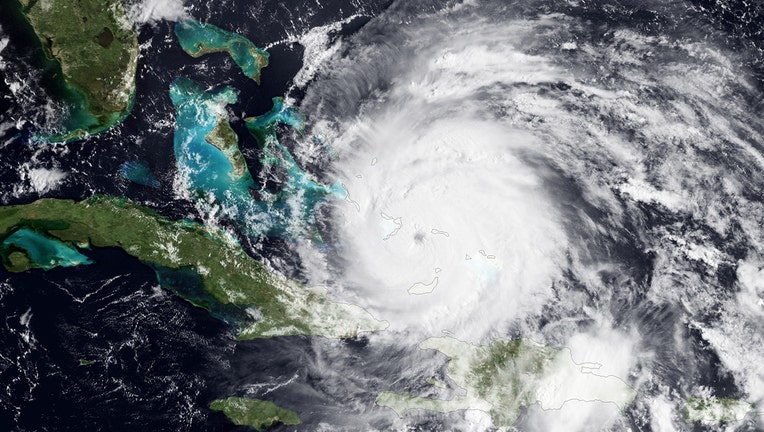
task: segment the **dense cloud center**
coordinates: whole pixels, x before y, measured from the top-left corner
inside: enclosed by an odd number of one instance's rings
[[[349,199],[336,207],[339,251],[346,285],[358,290],[361,301],[391,323],[393,328],[435,335],[445,330],[478,342],[516,318],[538,312],[552,296],[552,286],[564,270],[567,240],[560,213],[543,184],[551,173],[531,161],[542,156],[543,141],[525,128],[495,117],[486,106],[487,99],[501,94],[499,86],[515,82],[536,82],[557,79],[559,73],[542,59],[519,52],[514,30],[488,26],[480,34],[470,25],[457,39],[442,39],[445,28],[424,27],[404,37],[418,55],[398,58],[409,63],[406,73],[392,76],[392,85],[380,103],[371,103],[369,112],[341,126],[341,133],[331,139],[341,156],[334,167],[348,190]],[[506,68],[507,58],[517,67]]]
[[[331,223],[338,247],[329,253],[328,271],[315,272],[316,279],[330,280],[397,328],[430,335],[444,330],[470,340],[483,340],[512,331],[548,342],[574,346],[623,378],[631,367],[682,362],[697,355],[697,341],[686,338],[689,321],[716,347],[743,389],[757,399],[761,377],[752,352],[723,341],[748,338],[730,325],[736,319],[761,315],[761,309],[739,311],[728,276],[741,258],[761,247],[761,230],[750,225],[751,215],[763,213],[760,205],[744,197],[763,180],[755,174],[764,164],[757,147],[763,126],[746,101],[756,90],[738,67],[739,57],[709,42],[643,34],[627,27],[588,28],[588,21],[561,14],[540,15],[532,19],[486,17],[467,7],[401,23],[392,18],[363,33],[332,62],[309,92],[302,106],[320,123],[314,131],[326,135],[341,154],[332,167],[348,188],[349,200],[336,206]],[[682,386],[670,370],[656,368],[657,375],[670,386]],[[723,303],[725,311],[720,321],[704,319]],[[708,375],[698,362],[685,373]],[[689,394],[703,394],[703,386],[683,388]],[[670,317],[655,320],[656,309]]]

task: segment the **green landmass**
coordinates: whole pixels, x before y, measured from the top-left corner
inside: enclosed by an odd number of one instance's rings
[[[20,272],[34,267],[35,263],[31,262],[27,255],[22,251],[15,250],[8,253],[5,265],[6,269],[12,272]]]
[[[247,174],[248,171],[245,159],[238,146],[238,136],[231,127],[229,121],[226,116],[219,115],[217,123],[214,128],[205,138],[206,141],[222,151],[233,167],[233,174],[237,179]]]
[[[43,50],[48,58],[59,63],[66,83],[85,101],[81,104],[69,102],[80,107],[82,112],[69,112],[74,121],[69,122],[67,130],[59,135],[46,138],[51,141],[69,141],[106,130],[123,119],[130,111],[134,100],[136,71],[139,51],[137,37],[128,19],[121,0],[19,0],[23,13],[41,42]]]
[[[700,423],[711,426],[730,423],[736,423],[742,421],[749,412],[753,411],[753,404],[739,399],[730,398],[726,398],[706,397],[708,398],[690,398],[685,402],[684,414],[687,421]]]
[[[213,401],[210,406],[211,410],[222,411],[235,425],[247,426],[257,431],[263,431],[276,424],[281,423],[287,425],[297,425],[301,423],[299,416],[293,411],[281,408],[272,402],[255,399],[238,397],[228,397],[230,398]]]
[[[247,129],[263,148],[267,147],[268,143],[274,141],[278,141],[276,132],[279,124],[287,125],[302,133],[305,126],[305,117],[293,107],[286,104],[284,97],[274,97],[272,100],[272,108],[267,112],[258,116],[248,117],[244,119]]]
[[[488,413],[496,427],[503,429],[511,427],[517,419],[521,409],[538,402],[543,409],[559,409],[568,400],[612,402],[623,408],[633,400],[636,393],[620,379],[612,376],[602,376],[582,372],[582,365],[574,363],[567,349],[553,349],[525,339],[507,340],[496,340],[487,346],[476,346],[451,337],[430,338],[420,344],[420,348],[437,350],[448,357],[447,375],[462,392],[449,399],[440,399],[386,391],[380,392],[375,400],[378,405],[392,408],[400,417],[415,409],[443,412],[462,410],[480,410]],[[431,384],[441,387],[443,382],[430,379]]]
[[[210,53],[223,52],[228,53],[244,74],[259,84],[261,69],[268,65],[269,55],[266,51],[259,49],[248,39],[240,35],[226,31],[213,25],[191,20],[176,23],[175,32],[182,49],[192,57],[197,58]]]
[[[87,366],[95,364],[97,362],[94,360],[80,359],[79,361],[79,365],[82,366]]]
[[[185,220],[171,221],[146,208],[124,198],[97,196],[81,202],[45,198],[26,205],[0,207],[0,240],[3,241],[23,229],[67,244],[72,247],[118,247],[155,269],[160,283],[197,306],[235,318],[239,339],[305,334],[332,337],[349,337],[363,331],[381,330],[387,327],[387,323],[377,321],[358,306],[332,302],[327,299],[325,289],[307,287],[277,275],[249,256],[233,238],[222,231]],[[24,260],[7,248],[2,251],[3,266],[10,271],[24,271],[37,265],[28,258]],[[197,293],[193,289],[196,282],[200,287]],[[230,310],[241,311],[238,315]]]

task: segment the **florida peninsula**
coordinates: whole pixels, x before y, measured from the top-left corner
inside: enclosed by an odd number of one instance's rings
[[[45,56],[59,65],[67,88],[67,94],[60,95],[70,108],[60,134],[43,138],[48,141],[71,141],[106,130],[120,122],[131,110],[135,95],[135,80],[139,49],[136,34],[128,18],[121,0],[19,0],[23,14],[39,39]]]

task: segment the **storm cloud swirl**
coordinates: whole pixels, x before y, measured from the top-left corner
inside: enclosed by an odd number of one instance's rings
[[[475,344],[498,337],[527,337],[541,343],[570,347],[575,361],[601,363],[598,374],[619,376],[640,394],[624,415],[606,404],[573,404],[555,412],[532,409],[521,420],[521,430],[574,430],[592,426],[665,429],[679,416],[685,398],[711,395],[747,399],[760,410],[764,401],[764,307],[762,169],[761,83],[754,78],[758,53],[732,40],[692,3],[620,2],[616,7],[596,2],[524,2],[516,6],[499,1],[440,6],[402,1],[333,48],[334,56],[321,65],[300,106],[318,134],[338,152],[326,169],[344,184],[349,196],[325,211],[325,249],[304,245],[300,250],[312,282],[328,284],[337,296],[356,302],[391,324],[391,332],[371,337],[413,344],[444,331]],[[304,161],[311,161],[314,140],[298,150]],[[748,427],[763,427],[758,419],[750,419]]]

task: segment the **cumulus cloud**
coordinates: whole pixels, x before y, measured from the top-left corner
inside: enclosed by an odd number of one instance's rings
[[[188,11],[183,0],[139,0],[128,5],[128,14],[133,22],[141,24],[147,23],[151,23],[163,20],[174,21],[178,21],[189,17]]]
[[[67,174],[61,170],[57,169],[34,168],[29,170],[28,174],[28,178],[32,187],[33,187],[35,191],[41,194],[55,188],[63,181]]]
[[[27,163],[21,166],[19,172],[22,183],[14,188],[14,195],[19,196],[30,193],[34,193],[41,195],[58,188],[69,174],[58,168],[52,168],[34,167]]]

